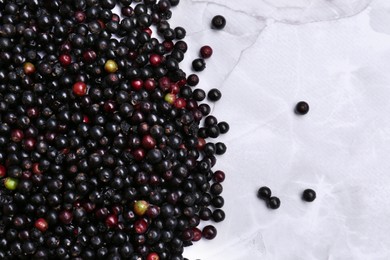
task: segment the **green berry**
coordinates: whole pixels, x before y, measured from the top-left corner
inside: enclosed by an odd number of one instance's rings
[[[5,179],[4,184],[6,188],[10,190],[14,190],[16,189],[18,184],[18,180],[17,179],[8,177],[8,178]]]
[[[149,203],[143,200],[137,200],[139,201],[135,201],[134,206],[134,213],[140,216],[144,215],[147,210],[149,206]]]

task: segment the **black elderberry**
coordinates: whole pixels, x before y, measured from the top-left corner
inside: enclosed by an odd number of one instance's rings
[[[219,29],[217,30],[223,29],[226,25],[226,19],[221,15],[217,15],[215,16],[214,16],[211,22],[211,27],[214,29]]]
[[[279,198],[277,197],[270,197],[268,201],[267,202],[268,207],[272,209],[277,209],[279,208],[281,203]]]
[[[305,101],[301,101],[297,103],[295,108],[295,112],[300,115],[304,115],[308,113],[309,109],[309,105]]]
[[[316,198],[316,192],[314,190],[310,189],[306,189],[306,191],[305,189],[302,195],[302,198],[304,201],[311,202],[315,200]]]
[[[195,69],[193,70],[199,72],[204,70],[206,68],[206,64],[204,60],[205,59],[199,58],[194,60],[193,60],[192,64],[192,68]]]
[[[262,199],[266,200],[270,199],[272,192],[271,194],[271,189],[268,187],[264,186],[260,188],[259,189],[257,193],[258,197]]]
[[[211,101],[217,101],[221,99],[222,95],[220,91],[221,90],[219,90],[215,88],[214,88],[210,90],[209,91],[207,95],[208,99]]]

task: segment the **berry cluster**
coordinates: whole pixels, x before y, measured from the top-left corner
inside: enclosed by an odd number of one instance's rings
[[[187,75],[179,66],[187,50],[187,43],[182,40],[187,32],[181,27],[172,28],[168,22],[179,0],[79,0],[75,1],[63,0],[13,0],[0,2],[0,259],[141,259],[154,260],[163,259],[182,260],[183,248],[202,238],[213,239],[217,233],[214,226],[208,225],[201,230],[198,226],[202,220],[224,221],[222,183],[225,178],[224,171],[212,170],[217,156],[226,153],[225,143],[210,140],[229,131],[229,125],[210,115],[210,105],[201,102],[206,98],[205,91],[196,87],[200,80],[196,74]],[[209,101],[217,101],[221,96],[219,89],[208,93]],[[210,57],[213,49],[204,47],[200,50],[203,58]],[[114,13],[114,8],[119,8],[120,14]]]

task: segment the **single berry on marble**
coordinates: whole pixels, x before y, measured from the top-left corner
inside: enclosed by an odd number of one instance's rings
[[[295,112],[300,115],[304,115],[308,113],[309,111],[309,107],[308,103],[304,101],[301,101],[297,103],[295,107]]]
[[[222,95],[221,91],[215,88],[211,89],[210,89],[207,95],[207,96],[210,101],[215,101],[213,102],[220,100],[222,96]]]
[[[203,58],[198,58],[194,60],[193,59],[192,65],[192,69],[193,67],[194,71],[198,72],[202,71],[206,68],[206,64]]]
[[[265,186],[264,186],[260,188],[259,187],[257,194],[260,199],[266,200],[270,199],[270,198],[272,194],[271,189],[269,187]]]
[[[203,46],[202,46],[200,50],[200,56],[205,59],[206,59],[211,57],[213,53],[213,51],[211,47],[207,45]]]
[[[302,198],[304,201],[311,202],[315,200],[316,198],[316,192],[314,190],[310,189],[307,189],[303,191]]]
[[[208,225],[204,227],[202,231],[202,237],[203,237],[208,240],[211,240],[215,238],[217,234],[217,229],[212,225]]]
[[[226,20],[224,16],[220,15],[217,15],[213,17],[211,23],[211,27],[214,29],[219,29],[217,30],[223,29],[226,25]]]
[[[279,198],[274,196],[272,196],[272,198],[271,196],[267,202],[268,207],[272,209],[277,209],[279,208],[281,203]]]

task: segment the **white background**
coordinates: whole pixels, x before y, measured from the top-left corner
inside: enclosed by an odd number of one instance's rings
[[[206,90],[215,87],[221,89],[223,96],[213,109],[213,113],[218,119],[230,122],[231,130],[219,140],[227,144],[228,152],[219,158],[215,169],[225,170],[227,177],[224,186],[226,221],[217,224],[218,236],[212,241],[201,241],[184,251],[189,260],[305,259],[390,259],[390,146],[390,2],[386,0],[208,0],[182,0],[179,6],[174,8],[171,26],[183,26],[187,31],[186,41],[190,45],[182,68],[191,74],[190,62],[197,57],[199,48],[204,45],[213,46],[214,54],[207,62],[207,69],[200,73],[200,87]],[[281,207],[274,211],[268,209],[255,195],[260,186],[269,186],[281,200]],[[223,14],[228,21],[223,31],[210,30],[210,21],[215,14]],[[296,116],[293,111],[295,104],[301,100],[308,101],[311,110],[306,116]],[[316,190],[317,198],[312,204],[301,201],[301,193],[306,187]]]

